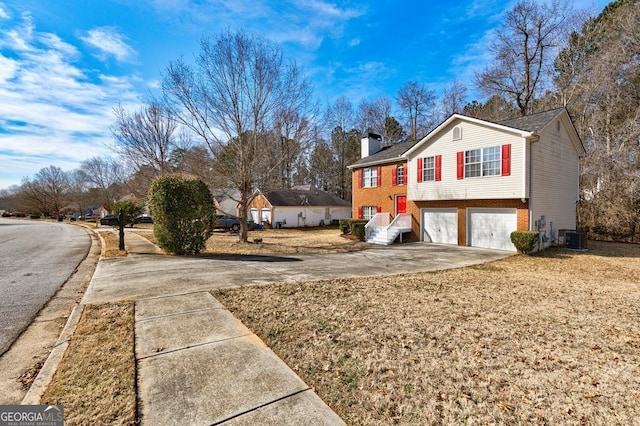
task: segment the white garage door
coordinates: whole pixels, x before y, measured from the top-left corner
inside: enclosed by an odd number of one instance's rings
[[[458,218],[457,209],[423,209],[422,225],[423,229],[423,240],[427,242],[454,244],[458,244]]]
[[[516,251],[510,239],[510,234],[517,229],[517,214],[516,209],[469,209],[468,219],[470,240],[468,242],[469,246],[497,249],[503,250]]]

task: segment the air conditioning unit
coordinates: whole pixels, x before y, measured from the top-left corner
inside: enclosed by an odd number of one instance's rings
[[[566,247],[570,249],[583,250],[587,248],[587,239],[585,233],[577,232],[565,232]]]

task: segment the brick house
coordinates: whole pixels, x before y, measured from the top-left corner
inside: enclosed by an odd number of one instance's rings
[[[249,217],[257,224],[281,228],[294,227],[319,226],[334,224],[343,219],[351,217],[351,204],[325,191],[315,188],[309,184],[288,189],[263,190],[256,189],[248,204]]]
[[[454,114],[421,140],[400,144],[384,149],[370,136],[362,140],[362,158],[349,167],[354,174],[353,201],[353,215],[367,219],[376,218],[368,227],[373,229],[393,226],[386,218],[401,215],[411,222],[402,230],[413,240],[511,250],[515,250],[509,237],[513,230],[536,230],[541,232],[541,244],[548,245],[559,239],[558,229],[575,229],[576,221],[575,207],[579,197],[579,158],[586,153],[565,107],[549,111],[496,123]],[[394,185],[394,179],[402,168],[405,185]]]

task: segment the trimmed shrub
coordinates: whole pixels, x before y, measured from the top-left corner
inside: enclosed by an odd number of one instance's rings
[[[538,239],[539,232],[535,231],[515,231],[510,234],[511,243],[513,243],[518,252],[525,254],[532,252]]]
[[[367,220],[359,219],[351,219],[349,223],[349,226],[352,234],[356,236],[359,240],[364,241],[365,241],[365,225],[366,225],[368,221]]]
[[[212,195],[207,187],[201,179],[187,177],[180,175],[169,175],[156,178],[152,183],[149,190],[149,204],[150,212],[154,222],[154,233],[160,247],[170,252],[181,255],[198,253],[205,248],[207,239],[212,235],[216,213]]]
[[[341,234],[346,234],[348,233],[350,229],[349,226],[349,221],[352,219],[340,219],[339,222],[339,226]]]
[[[123,212],[123,218],[124,226],[128,225],[132,228],[135,223],[135,219],[142,214],[145,207],[130,200],[126,200],[113,204],[112,209],[112,214],[118,216],[121,208]]]

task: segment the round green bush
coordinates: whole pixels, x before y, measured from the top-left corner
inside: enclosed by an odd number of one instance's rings
[[[536,231],[515,231],[510,234],[510,238],[518,252],[525,254],[532,252],[538,240],[539,233]]]
[[[211,193],[207,187],[201,179],[187,177],[180,175],[168,175],[156,178],[152,183],[149,190],[149,208],[154,224],[154,233],[160,247],[170,252],[181,255],[198,253],[205,248],[207,239],[212,235],[216,211]]]

